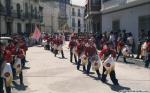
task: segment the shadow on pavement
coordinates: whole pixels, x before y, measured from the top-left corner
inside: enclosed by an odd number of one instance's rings
[[[24,61],[27,63],[30,61],[26,60]]]
[[[12,88],[15,88],[17,90],[26,90],[28,86],[24,85],[20,85],[15,82],[13,82],[14,87]]]
[[[66,58],[58,57],[56,58],[63,59],[68,59]]]
[[[77,65],[77,63],[71,62],[73,65]]]
[[[95,74],[95,72],[89,72],[89,75],[87,76],[90,76],[90,74]],[[84,72],[86,75],[86,71],[85,73],[84,71],[79,69],[78,71]],[[74,62],[74,64],[75,64],[75,63]]]
[[[14,80],[18,80],[19,78],[19,76],[13,76],[13,77]]]
[[[131,88],[122,86],[118,85],[120,86],[113,85],[108,83],[104,83],[110,86],[111,90],[118,92],[120,92],[126,90],[131,90]]]
[[[23,70],[28,69],[30,69],[30,67],[23,67]]]
[[[34,45],[37,47],[44,47],[41,45]]]
[[[95,76],[93,76],[89,74],[88,76],[94,79],[95,80],[99,80],[101,79]]]
[[[117,62],[125,64],[136,64],[132,62],[125,62],[127,63],[120,61],[122,60],[118,60]]]
[[[126,62],[126,64],[136,64],[131,62],[130,62]]]
[[[95,74],[95,72],[89,72],[89,74]]]
[[[95,80],[99,80],[101,79],[97,77],[90,74],[96,74],[93,72],[89,72],[91,73],[87,75],[85,71],[84,73],[84,71],[79,69],[78,71],[80,71],[84,74],[85,74],[90,77],[94,79]]]

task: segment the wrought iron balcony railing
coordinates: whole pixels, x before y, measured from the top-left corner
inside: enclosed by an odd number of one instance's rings
[[[12,8],[10,13],[10,11],[8,12],[5,7],[2,8],[1,6],[0,12],[0,16],[4,16],[13,18],[23,20],[33,20],[33,19],[38,21],[39,22],[43,22],[43,18],[42,14],[34,14],[27,12],[21,12],[23,11],[18,12],[17,10],[12,10]],[[61,15],[61,17],[62,17],[62,16]]]
[[[0,9],[0,14],[1,16],[5,16],[6,14],[6,9],[5,8],[1,6]]]

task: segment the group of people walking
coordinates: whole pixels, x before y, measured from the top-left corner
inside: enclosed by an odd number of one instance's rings
[[[77,66],[77,70],[81,70],[80,69],[81,64],[83,67],[83,72],[88,75],[90,75],[90,70],[92,66],[92,69],[96,72],[97,76],[97,78],[102,80],[102,82],[106,82],[107,73],[108,74],[109,74],[114,85],[119,85],[118,81],[116,77],[115,72],[113,60],[116,55],[115,51],[110,47],[111,43],[107,42],[105,45],[105,48],[102,49],[100,53],[98,50],[97,50],[95,41],[94,37],[90,36],[90,37],[81,36],[77,36],[76,34],[72,36],[69,44],[70,52],[70,61],[71,63],[74,55],[75,62]],[[99,69],[102,64],[103,68],[102,75],[99,70]],[[112,59],[112,62],[109,60]]]
[[[108,34],[104,33],[99,40],[93,35],[92,34],[88,35],[87,34],[79,35],[77,33],[73,33],[70,37],[70,42],[69,40],[68,48],[70,51],[70,61],[71,63],[75,62],[77,70],[78,70],[82,69],[79,67],[83,66],[83,72],[88,75],[92,74],[90,72],[91,68],[96,72],[97,76],[97,78],[101,80],[103,83],[107,82],[106,78],[108,74],[109,74],[112,81],[114,85],[119,85],[118,80],[116,77],[115,68],[115,63],[121,55],[123,56],[123,60],[126,64],[127,62],[126,58],[130,57],[130,56],[134,58],[134,54],[135,44],[134,39],[132,33],[128,33],[127,34],[125,30],[121,32],[123,33],[118,34],[118,33],[111,32]],[[12,82],[14,82],[14,80],[18,75],[20,80],[20,84],[23,85],[23,75],[22,70],[25,66],[26,60],[26,53],[28,49],[27,45],[26,40],[23,36],[19,35],[14,35],[16,36],[12,36],[10,40],[8,40],[8,44],[1,42],[0,47],[0,93],[4,93],[4,88],[5,86],[6,93],[11,93]],[[65,58],[64,54],[63,47],[65,43],[65,36],[62,34],[55,34],[51,35],[45,34],[42,38],[42,46],[43,44],[45,50],[49,50],[54,53],[54,57],[56,57],[59,52],[62,56],[62,58]],[[138,45],[137,58],[141,57],[140,58],[144,60],[145,64],[145,67],[149,68],[150,60],[150,30],[147,35],[145,35],[146,40],[140,40],[140,42]],[[102,73],[100,73],[100,67],[102,67],[103,68]],[[100,48],[100,50],[97,49]]]
[[[131,32],[127,33],[126,30],[122,30],[122,31],[115,33],[117,32],[103,33],[103,34],[101,38],[101,39],[97,40],[99,41],[98,45],[100,46],[100,49],[103,49],[103,47],[108,40],[111,44],[111,46],[117,53],[116,61],[118,61],[118,59],[122,54],[123,58],[123,62],[128,63],[126,59],[130,57],[130,58],[137,59],[142,59],[145,64],[146,69],[147,68],[149,67],[150,59],[149,55],[150,53],[150,49],[149,51],[150,45],[149,46],[150,38],[150,32],[149,30],[146,34],[144,30],[141,30],[139,39],[137,42],[134,38],[134,37]]]
[[[83,72],[88,75],[90,75],[90,72],[91,66],[93,70],[96,71],[97,75],[97,78],[102,80],[102,82],[106,82],[107,73],[108,74],[110,74],[111,79],[114,85],[119,85],[118,80],[116,78],[114,66],[114,63],[109,60],[113,60],[116,55],[115,51],[110,47],[111,43],[106,43],[106,47],[100,52],[97,50],[94,37],[88,38],[90,37],[80,36],[76,35],[78,34],[74,34],[70,37],[70,41],[68,47],[70,50],[70,61],[71,63],[75,62],[78,71],[79,69],[80,71],[80,67],[83,66]],[[64,58],[63,50],[62,46],[63,47],[64,40],[63,35],[59,35],[51,36],[45,35],[45,37],[43,39],[43,44],[46,50],[47,49],[53,51],[56,56],[57,52],[55,51],[60,51],[62,55],[62,58]],[[103,66],[103,70],[102,75],[99,70],[103,60],[105,64]],[[46,40],[47,42],[44,45],[44,43]],[[49,48],[50,46],[51,48],[51,49]],[[74,62],[73,60],[74,57]],[[107,62],[106,60],[107,58]],[[62,48],[59,48],[60,47]]]
[[[7,39],[5,41],[5,38],[3,43],[3,39],[1,40],[0,49],[0,93],[4,93],[4,86],[5,88],[6,93],[12,93],[11,91],[12,85],[13,87],[13,82],[15,82],[15,80],[18,76],[20,80],[20,85],[24,85],[23,80],[23,73],[22,69],[25,68],[26,58],[25,60],[26,56],[26,53],[28,49],[28,48],[25,41],[24,37],[20,35],[14,35],[16,36],[12,36],[9,40],[8,38],[8,44],[7,41],[6,43]]]
[[[130,57],[134,58],[135,57],[134,54],[135,44],[134,39],[132,33],[126,33],[125,29],[123,32],[118,35],[117,36],[114,32],[110,32],[106,37],[106,33],[103,34],[101,39],[99,40],[100,44],[100,46],[99,44],[101,50],[98,50],[96,40],[97,39],[93,36],[95,35],[78,35],[77,33],[73,33],[70,37],[70,39],[68,47],[70,51],[70,61],[71,63],[75,62],[78,71],[82,65],[83,69],[83,72],[88,75],[90,75],[91,66],[96,73],[99,80],[100,78],[102,82],[106,82],[107,81],[106,78],[108,74],[109,74],[114,85],[119,85],[118,81],[116,77],[115,68],[115,63],[121,55],[123,56],[123,62],[128,63],[126,59],[126,58]],[[58,53],[59,51],[62,55],[62,58],[66,58],[64,56],[63,48],[64,42],[64,35],[60,34],[61,35],[49,35],[51,36],[45,35],[45,37],[43,39],[43,44],[45,48],[46,49],[50,50],[54,53],[55,57]],[[150,34],[148,34],[144,42],[142,42],[141,48],[137,50],[140,51],[141,58],[144,58],[145,63],[145,67],[149,67],[150,59]],[[100,66],[102,66],[103,70],[101,74],[99,70]],[[73,60],[74,58],[74,62]]]
[[[51,35],[45,34],[44,38],[43,36],[42,45],[43,45],[45,50],[51,50],[52,53],[53,51],[55,58],[59,52],[60,54],[61,52],[62,58],[65,58],[64,54],[63,47],[65,40],[65,38],[63,34],[57,34]]]

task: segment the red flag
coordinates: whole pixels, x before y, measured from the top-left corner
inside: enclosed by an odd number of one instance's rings
[[[37,26],[36,25],[35,30],[33,34],[32,38],[38,41],[40,39],[41,35],[41,33]]]

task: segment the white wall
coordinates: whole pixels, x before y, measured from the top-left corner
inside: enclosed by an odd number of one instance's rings
[[[119,2],[118,2],[119,0],[111,0],[104,3],[103,3],[103,1],[102,1],[103,4],[102,4],[102,10],[104,10],[109,8],[111,8],[116,6],[118,6]],[[121,0],[120,1],[121,1]]]
[[[6,18],[2,17],[1,18],[1,34],[6,34],[6,24],[4,19]]]
[[[150,15],[150,4],[148,5],[141,6],[133,8],[132,8],[125,10],[112,13],[108,14],[106,14],[102,15],[102,29],[103,33],[105,31],[111,31],[112,29],[112,21],[118,19],[120,19],[120,29],[124,30],[122,29],[124,29],[128,32],[132,32],[137,42],[138,36],[138,30],[139,32],[138,23],[139,25],[138,20],[138,18],[141,16]]]
[[[12,10],[13,14],[15,12],[17,12],[17,6],[16,8],[17,3],[19,3],[21,8],[21,11],[22,9],[24,13],[25,9],[25,2],[27,2],[29,7],[28,6],[29,10],[28,8],[29,12],[31,9],[30,8],[29,1],[27,0],[11,0],[13,8],[13,12]],[[15,18],[13,18],[12,25],[12,32],[13,30],[12,34],[17,33],[17,23],[21,23],[22,31],[23,33],[25,30],[25,23],[29,23],[28,22],[27,20],[23,21],[19,19]],[[6,30],[7,32],[6,23],[5,17],[2,16],[1,19],[1,34],[5,34],[7,33]],[[31,0],[30,2],[33,6],[34,8],[36,5],[38,12],[39,10],[38,11],[39,8],[39,3],[38,2],[36,3]],[[5,0],[1,0],[1,1],[3,5],[4,7],[5,5]],[[35,21],[37,21],[38,20],[34,20],[31,22],[35,23],[39,23]]]
[[[129,7],[140,4],[145,3],[150,3],[150,0],[109,0],[111,1],[103,2],[102,3],[102,10],[101,8],[102,13],[110,12],[116,10]]]
[[[59,7],[57,2],[44,2],[40,4],[44,7],[43,12],[43,21],[45,22],[43,22],[45,26],[44,30],[47,32],[49,32],[49,33],[53,31],[51,30],[56,31],[58,31],[58,19]]]
[[[78,32],[78,19],[80,19],[81,26],[80,31],[83,32],[84,32],[85,27],[84,26],[85,22],[84,21],[84,9],[86,8],[79,6],[78,6],[74,5],[76,6],[72,5],[71,10],[70,14],[71,12],[71,27],[73,30],[72,23],[72,18],[75,18],[75,25],[76,23],[75,31]],[[72,16],[72,8],[76,9],[75,10],[75,16]],[[80,9],[81,16],[79,18],[78,13],[78,9]]]
[[[44,5],[43,16],[44,16],[43,19],[44,22],[43,22],[45,26],[45,30],[44,28],[45,31],[50,33],[52,30],[52,23],[51,25],[52,21],[51,19],[52,13],[52,8],[48,5],[50,4],[42,3],[43,7]]]
[[[68,17],[67,23],[69,27],[69,29],[70,29],[72,25],[71,20],[72,20],[71,17],[71,5],[68,5],[67,3],[66,7],[67,19]]]

